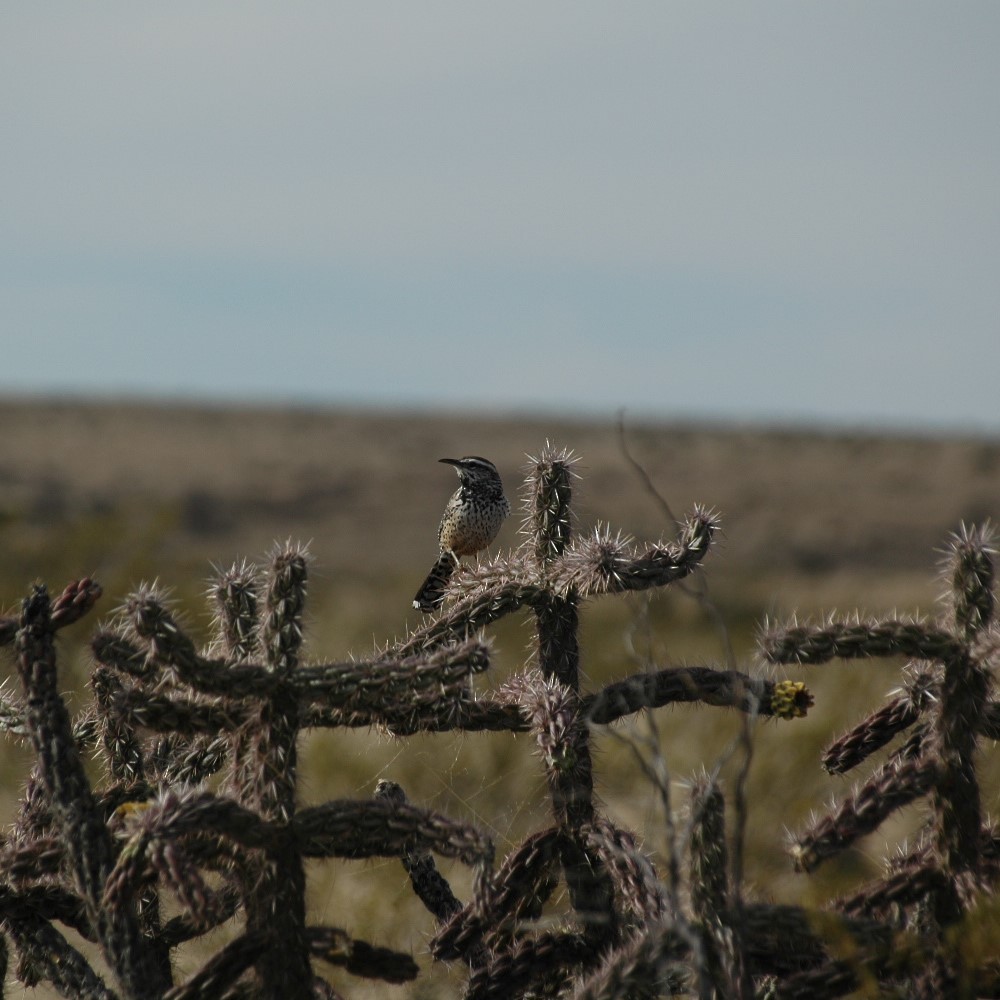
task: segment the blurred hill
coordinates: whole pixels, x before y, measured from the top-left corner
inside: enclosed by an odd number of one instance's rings
[[[203,598],[213,566],[262,557],[278,538],[312,542],[309,653],[326,661],[367,653],[419,621],[409,602],[436,554],[436,526],[456,477],[436,459],[479,453],[495,461],[514,500],[527,458],[548,440],[580,455],[576,508],[581,532],[602,521],[643,541],[673,536],[675,526],[624,455],[615,420],[601,422],[351,411],[0,400],[0,607],[15,607],[33,580],[41,578],[57,589],[72,577],[91,573],[105,588],[99,611],[105,617],[138,581],[156,578],[170,589],[196,637],[209,622]],[[704,608],[677,589],[588,604],[583,619],[583,664],[590,688],[654,664],[721,661],[730,639],[742,668],[753,672],[755,631],[764,616],[851,610],[935,612],[937,551],[952,530],[1000,514],[1000,440],[628,422],[627,447],[678,519],[697,502],[720,511],[724,539],[705,562],[704,577],[727,634]],[[394,741],[374,732],[312,733],[302,754],[303,793],[309,800],[370,795],[379,776],[401,781],[413,801],[486,827],[503,857],[508,845],[545,823],[541,773],[532,758],[532,740],[487,734],[441,734]],[[757,727],[749,792],[746,877],[757,894],[812,904],[855,884],[878,867],[887,845],[870,844],[808,877],[791,874],[783,835],[845,786],[819,768],[819,750],[900,684],[899,664],[850,663],[799,671],[817,699],[808,719]],[[309,872],[316,918],[351,925],[352,932],[422,954],[432,923],[413,901],[397,863],[374,866],[328,865]],[[688,705],[656,713],[680,808],[685,778],[724,757],[740,725],[735,713]],[[601,797],[615,819],[640,831],[653,852],[662,845],[662,815],[632,757],[609,734],[596,764]],[[523,664],[529,623],[506,620],[495,630],[496,666],[483,683],[494,685]],[[60,662],[70,699],[78,697],[90,669],[84,644],[94,622],[62,636]],[[28,764],[25,753],[13,747],[0,763],[0,782],[7,786],[4,822]],[[905,838],[916,821],[906,810],[887,828]],[[502,548],[518,544],[516,513],[497,541]],[[412,996],[446,996],[448,988],[433,978]],[[983,807],[998,808],[995,780]]]
[[[615,424],[537,418],[492,420],[457,414],[435,415],[299,409],[251,409],[109,403],[0,401],[0,511],[9,602],[22,592],[24,581],[46,572],[94,572],[109,590],[134,583],[135,571],[165,574],[169,565],[204,575],[209,562],[263,554],[276,538],[310,539],[323,585],[345,593],[393,584],[413,590],[435,554],[435,530],[442,506],[455,485],[453,472],[435,462],[440,457],[482,453],[498,464],[510,492],[517,490],[524,462],[548,440],[571,448],[581,457],[577,507],[582,530],[601,520],[643,539],[673,532],[622,456]],[[750,605],[785,607],[849,599],[873,606],[927,600],[932,551],[961,522],[996,517],[1000,504],[1000,441],[642,423],[627,426],[628,445],[678,518],[696,501],[720,510],[726,541],[708,567],[717,590]],[[409,602],[396,609],[381,607],[382,631],[398,628]],[[516,541],[516,517],[499,539],[505,545]]]

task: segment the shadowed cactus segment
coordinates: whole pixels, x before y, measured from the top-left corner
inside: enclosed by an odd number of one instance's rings
[[[993,527],[988,522],[981,526],[967,527],[964,523],[952,538],[948,547],[944,569],[946,576],[950,577],[951,588],[946,595],[950,598],[955,630],[969,641],[993,624],[995,606],[994,583],[995,573],[994,560],[997,553]]]
[[[417,974],[411,957],[359,941],[340,929],[311,928],[306,924],[303,858],[398,856],[406,849],[434,850],[476,866],[486,886],[493,847],[479,832],[415,807],[368,800],[297,808],[296,744],[303,725],[344,724],[335,717],[361,710],[378,720],[419,720],[425,702],[443,714],[465,701],[469,675],[489,666],[485,645],[473,641],[403,658],[384,653],[377,661],[300,665],[307,557],[298,546],[279,547],[261,575],[243,564],[222,575],[213,590],[217,631],[207,651],[199,651],[155,586],[142,586],[124,602],[115,622],[94,637],[94,712],[73,723],[57,690],[52,633],[85,615],[100,592],[92,580],[72,584],[51,604],[43,588],[34,590],[15,629],[3,620],[2,638],[17,645],[26,702],[6,701],[7,730],[26,733],[37,746],[38,765],[15,838],[8,838],[0,857],[7,878],[20,878],[5,908],[0,890],[0,925],[18,952],[23,981],[47,981],[68,997],[223,997],[241,980],[246,995],[302,997],[330,989],[310,966],[317,956],[354,974],[398,983]],[[173,986],[170,950],[236,916],[245,919],[246,929],[185,983]],[[116,982],[110,988],[48,921],[71,921],[85,938],[97,942]],[[80,763],[78,743],[98,740],[111,784],[95,794]],[[182,913],[164,925],[159,918],[159,893],[172,894]],[[227,772],[221,791],[201,790],[196,783],[224,768]],[[44,903],[38,892],[57,874],[69,881]]]
[[[305,548],[289,544],[274,550],[266,580],[263,615],[260,624],[260,643],[268,667],[277,673],[288,673],[298,665],[298,653],[303,641],[302,617],[306,598],[308,553]]]
[[[993,848],[993,830],[983,822],[977,762],[980,739],[993,725],[995,703],[991,701],[997,643],[981,640],[995,630],[994,547],[992,530],[988,527],[963,529],[949,540],[944,568],[952,590],[945,597],[946,613],[938,623],[914,620],[829,621],[821,625],[777,628],[762,637],[762,654],[772,662],[819,663],[837,657],[861,658],[903,654],[914,658],[905,689],[831,746],[823,758],[830,771],[850,769],[908,729],[911,734],[866,783],[796,840],[792,850],[797,866],[807,871],[872,831],[901,806],[927,795],[932,807],[920,845],[894,862],[892,873],[841,903],[843,912],[886,912],[891,905],[905,929],[914,935],[914,951],[924,957],[906,972],[895,976],[908,982],[911,996],[977,996],[1000,981],[995,969],[967,968],[968,961],[951,946],[951,931],[986,901],[994,899],[1000,871]],[[862,980],[842,969],[825,984],[822,996],[839,996],[851,991]],[[842,981],[842,992],[832,992],[834,981]]]
[[[532,544],[535,559],[539,565],[545,565],[550,559],[563,553],[568,545],[572,528],[570,504],[572,493],[572,479],[576,476],[571,467],[578,461],[569,450],[552,448],[547,444],[545,449],[537,458],[529,456],[529,471],[524,493],[524,506],[526,514],[522,531]]]
[[[213,623],[220,654],[231,663],[249,659],[259,650],[258,617],[258,570],[256,566],[244,561],[219,574],[209,589],[209,595],[214,605],[216,616]]]

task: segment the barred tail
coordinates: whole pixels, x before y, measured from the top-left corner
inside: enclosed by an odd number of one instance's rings
[[[413,601],[413,607],[426,612],[431,612],[441,605],[444,595],[444,591],[458,564],[457,558],[448,550],[441,554],[423,583]]]

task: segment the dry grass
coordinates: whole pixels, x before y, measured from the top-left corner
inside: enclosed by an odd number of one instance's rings
[[[533,419],[518,420],[306,410],[252,410],[106,404],[0,402],[0,514],[20,545],[52,546],[53,534],[118,517],[134,532],[145,527],[167,557],[185,558],[264,551],[278,534],[314,538],[319,562],[338,580],[345,573],[351,582],[374,575],[408,573],[433,555],[433,528],[453,481],[434,461],[442,455],[484,453],[492,457],[513,486],[526,456],[546,439],[568,443],[582,458],[581,521],[612,518],[641,535],[661,534],[660,512],[644,495],[621,457],[614,421],[603,424]],[[631,449],[678,513],[699,500],[723,511],[727,536],[725,576],[781,577],[798,587],[804,580],[841,575],[852,586],[885,574],[925,579],[928,551],[959,522],[995,514],[1000,493],[1000,443],[989,440],[958,440],[639,424],[628,429]]]

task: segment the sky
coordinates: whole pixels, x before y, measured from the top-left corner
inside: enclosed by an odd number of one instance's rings
[[[146,396],[200,400],[569,414],[611,418],[620,409],[654,418],[1000,432],[1000,3],[984,2],[552,2],[410,2],[7,4],[0,16],[0,393]]]

